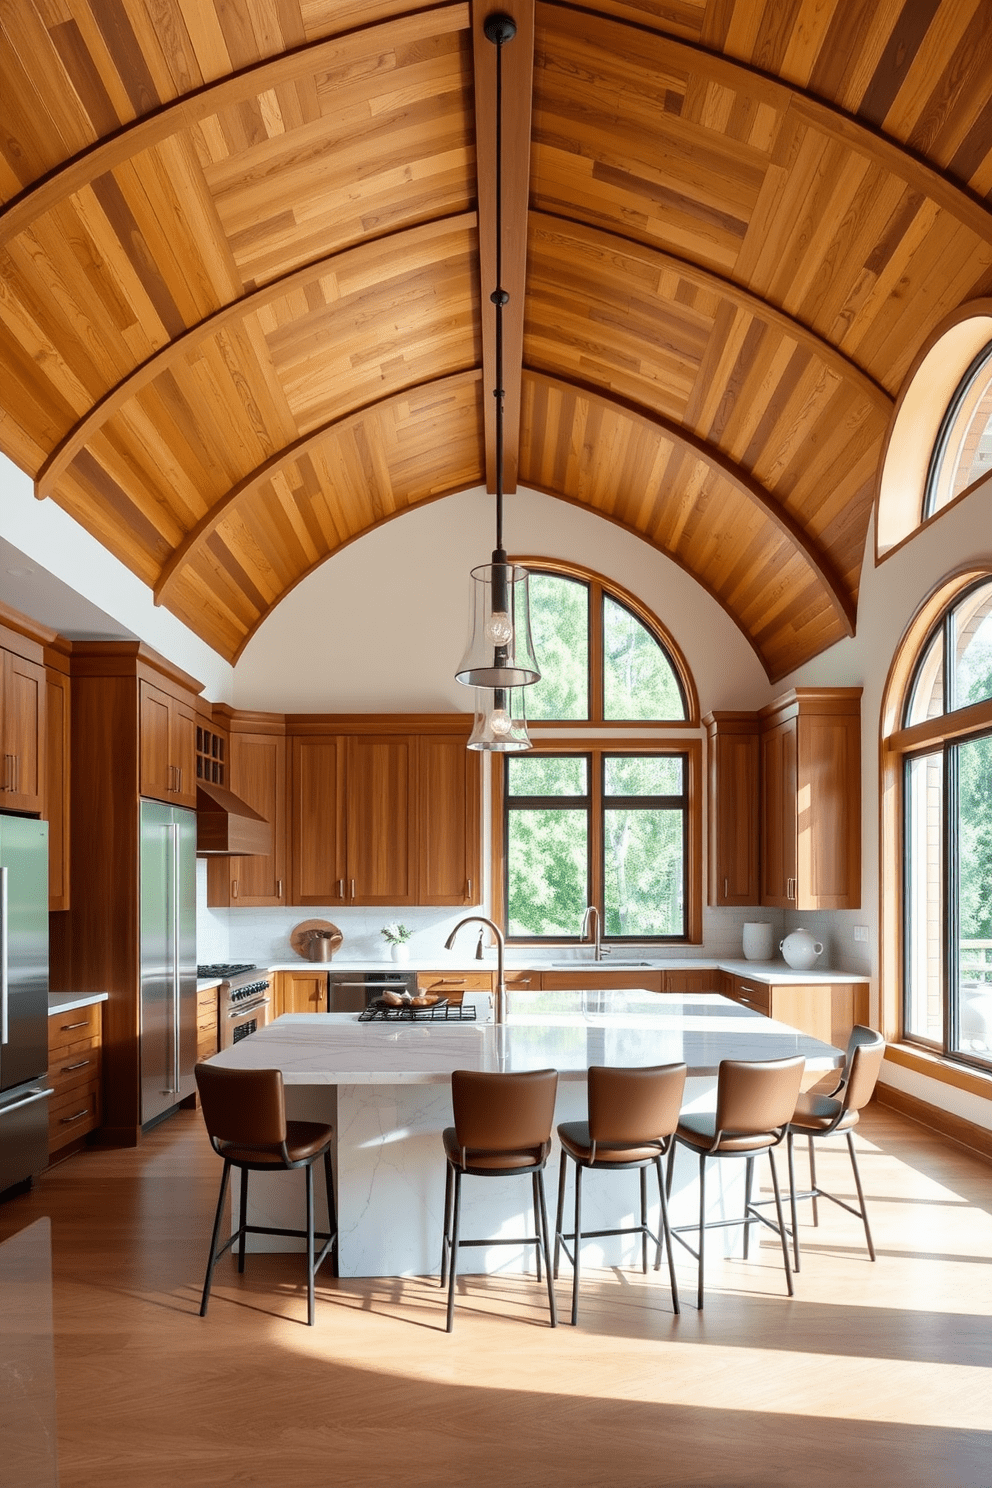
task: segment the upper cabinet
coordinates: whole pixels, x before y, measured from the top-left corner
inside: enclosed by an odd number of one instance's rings
[[[11,640],[18,649],[0,649],[0,797],[0,810],[39,814],[44,812],[46,765],[45,760],[46,678],[41,646],[11,634]],[[37,653],[36,660],[21,652]],[[0,634],[5,639],[8,634],[4,628]]]
[[[347,902],[368,905],[413,905],[419,902],[418,861],[420,819],[417,809],[417,738],[373,733],[347,738],[345,757],[347,762],[344,796]]]
[[[755,713],[721,712],[709,714],[704,721],[708,736],[709,834],[709,904],[724,906],[754,906],[759,900],[760,780],[760,723]]]
[[[146,681],[139,682],[140,731],[140,794],[171,804],[196,808],[196,780],[195,747],[196,716],[192,701],[168,693]]]
[[[761,904],[806,910],[859,908],[861,900],[860,688],[797,688],[761,711]]]
[[[281,715],[231,715],[225,786],[269,822],[272,830],[272,854],[210,859],[208,870],[208,904],[266,908],[288,904],[287,794],[286,741]]]
[[[70,906],[69,851],[70,845],[70,759],[71,683],[67,670],[69,657],[46,653],[46,768],[46,813],[49,824],[49,909],[53,911],[67,910]]]
[[[482,902],[480,820],[481,756],[467,749],[467,734],[448,735],[422,735],[419,741],[420,876],[418,902],[423,905],[453,906],[472,905]]]

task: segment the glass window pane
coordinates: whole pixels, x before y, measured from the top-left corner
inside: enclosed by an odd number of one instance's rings
[[[933,638],[919,665],[906,712],[905,725],[911,726],[939,716],[944,713],[943,686],[944,670],[943,666],[944,648],[943,627]]]
[[[605,811],[604,855],[605,877],[605,933],[609,936],[681,936],[685,935],[683,815],[682,810],[645,810],[618,808]]]
[[[585,796],[588,792],[588,758],[582,755],[544,756],[529,755],[525,758],[511,758],[507,760],[508,772],[508,792],[510,796]]]
[[[684,758],[680,756],[606,756],[604,764],[604,789],[607,796],[629,795],[634,796],[647,796],[651,795],[682,796]]]
[[[958,922],[959,928],[957,1017],[951,1031],[951,1049],[992,1061],[992,736],[969,740],[956,747],[958,778],[958,811],[957,834],[958,858]]]
[[[531,571],[529,584],[532,640],[542,675],[540,681],[527,689],[527,715],[529,720],[588,719],[588,587],[583,582]]]
[[[604,718],[612,720],[648,719],[681,719],[685,717],[685,706],[677,679],[667,655],[650,631],[627,608],[604,595],[603,610],[604,683]]]
[[[938,752],[907,761],[905,779],[906,792],[905,897],[906,937],[905,994],[905,1032],[939,1043],[943,1041],[942,997],[943,801],[943,755]]]
[[[510,936],[577,936],[589,895],[588,872],[588,813],[584,810],[523,810],[508,812],[508,932]]]
[[[956,392],[947,412],[928,478],[925,516],[938,511],[992,469],[992,344],[971,365]]]
[[[968,594],[955,609],[953,617],[954,651],[955,660],[952,705],[955,709],[965,707],[992,697],[992,584],[985,584]]]

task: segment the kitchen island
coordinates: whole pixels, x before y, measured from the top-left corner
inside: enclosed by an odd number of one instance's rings
[[[556,1122],[585,1118],[587,1070],[593,1064],[642,1066],[684,1061],[689,1068],[685,1107],[699,1109],[711,1104],[721,1059],[771,1059],[803,1054],[811,1079],[842,1063],[842,1052],[715,994],[660,998],[648,992],[510,993],[507,1023],[362,1023],[355,1014],[288,1014],[216,1058],[230,1068],[281,1068],[290,1118],[330,1122],[336,1129],[334,1156],[340,1229],[340,1271],[343,1276],[421,1275],[436,1272],[439,1260],[445,1169],[440,1133],[451,1122],[450,1075],[454,1068],[505,1071],[555,1067],[560,1075]],[[530,1183],[511,1179],[505,1184],[466,1183],[464,1193],[464,1236],[531,1233]],[[251,1223],[299,1226],[303,1186],[297,1173],[253,1174],[249,1189]],[[637,1178],[625,1173],[600,1173],[584,1193],[584,1213],[591,1230],[629,1223],[638,1195]],[[722,1160],[708,1189],[710,1217],[721,1218],[741,1213],[743,1163]],[[696,1160],[689,1159],[676,1165],[672,1223],[693,1222]],[[500,1246],[474,1251],[480,1271],[518,1270],[530,1265],[532,1252]],[[632,1236],[589,1242],[588,1264],[635,1264]],[[298,1241],[253,1236],[259,1248],[296,1248]],[[557,1189],[557,1144],[548,1165],[550,1205]],[[726,1230],[728,1249],[737,1246],[737,1231]]]

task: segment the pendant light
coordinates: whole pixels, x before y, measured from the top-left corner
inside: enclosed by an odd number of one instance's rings
[[[510,16],[497,13],[485,18],[484,36],[496,46],[495,216],[496,245],[496,287],[489,299],[495,308],[496,419],[495,424],[496,543],[490,564],[473,569],[469,644],[455,675],[458,682],[477,688],[476,729],[470,747],[481,749],[529,748],[522,708],[513,704],[513,693],[541,679],[530,633],[528,571],[509,562],[503,544],[503,435],[504,399],[503,378],[503,311],[510,298],[502,285],[502,47],[516,35],[516,24]],[[483,694],[480,708],[479,689],[490,692],[488,700]]]
[[[519,752],[531,748],[531,742],[528,736],[524,703],[525,690],[520,687],[512,690],[475,688],[475,717],[473,730],[467,745],[467,749],[500,753]]]

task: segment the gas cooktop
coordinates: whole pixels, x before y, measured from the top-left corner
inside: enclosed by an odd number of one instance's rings
[[[252,963],[213,963],[197,965],[197,976],[202,979],[215,977],[226,978],[256,970],[256,966]]]

